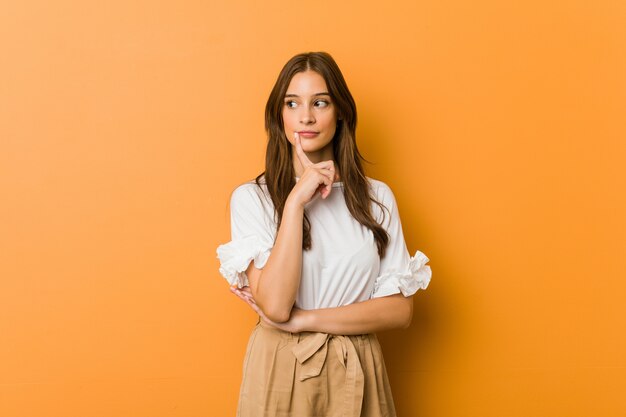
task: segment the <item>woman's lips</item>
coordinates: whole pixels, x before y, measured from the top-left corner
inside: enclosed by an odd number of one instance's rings
[[[303,132],[298,132],[299,136],[307,138],[311,138],[316,136],[320,133],[318,132],[311,132],[301,131]]]

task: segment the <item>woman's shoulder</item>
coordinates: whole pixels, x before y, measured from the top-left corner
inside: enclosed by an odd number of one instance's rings
[[[267,189],[267,185],[263,177],[258,181],[258,184],[254,178],[237,184],[234,187],[231,194],[231,201],[235,200],[254,204],[258,204],[260,201],[263,205],[267,204],[271,204],[272,202]]]
[[[375,179],[375,178],[367,176],[368,182],[369,180],[370,185],[375,197],[380,201],[381,199],[387,201],[393,194],[391,187],[385,182],[379,179]]]

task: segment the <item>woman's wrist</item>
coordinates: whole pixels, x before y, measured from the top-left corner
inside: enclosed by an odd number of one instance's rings
[[[301,203],[294,195],[290,194],[287,198],[285,204],[285,208],[288,208],[292,210],[304,210],[304,205],[306,204]]]

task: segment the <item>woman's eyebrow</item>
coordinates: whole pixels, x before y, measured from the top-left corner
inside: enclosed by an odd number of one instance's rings
[[[327,92],[323,92],[319,93],[313,94],[313,96],[317,96],[326,95],[330,96],[331,95]],[[291,94],[286,94],[285,97],[299,97],[298,95],[289,93]]]

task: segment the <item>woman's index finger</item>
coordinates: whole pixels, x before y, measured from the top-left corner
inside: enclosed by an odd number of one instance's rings
[[[298,133],[296,131],[294,134],[295,138],[296,152],[303,167],[304,168],[313,165],[312,161],[308,158],[301,145],[301,141]]]

